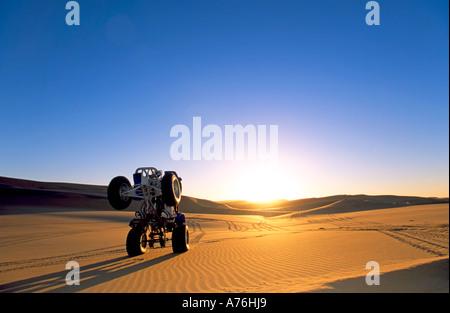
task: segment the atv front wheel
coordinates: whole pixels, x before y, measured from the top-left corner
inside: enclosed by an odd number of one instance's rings
[[[147,237],[146,233],[142,228],[138,227],[133,227],[129,232],[127,237],[126,244],[126,249],[129,256],[131,257],[143,254],[146,252],[147,246]]]
[[[170,172],[166,172],[161,181],[162,199],[165,204],[169,206],[174,206],[178,205],[181,199],[181,183],[178,178],[174,173]]]
[[[131,186],[130,182],[127,178],[122,176],[119,176],[112,179],[108,187],[107,194],[109,203],[114,209],[119,210],[123,210],[127,208],[130,204],[132,200],[132,198],[123,195],[123,192],[127,191]]]
[[[173,229],[172,238],[172,242],[173,252],[176,253],[180,253],[185,252],[189,250],[189,233],[188,226],[186,225],[182,225],[184,226],[177,227]]]

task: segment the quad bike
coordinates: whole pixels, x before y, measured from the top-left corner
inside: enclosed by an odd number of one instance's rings
[[[119,176],[112,179],[108,187],[107,194],[110,205],[117,210],[124,210],[129,206],[132,200],[143,200],[140,211],[135,211],[135,218],[130,221],[129,226],[131,227],[126,240],[126,249],[129,256],[134,256],[146,253],[147,247],[154,248],[156,243],[159,243],[160,247],[165,247],[168,233],[173,232],[171,237],[173,252],[177,253],[186,252],[189,248],[189,231],[185,219],[185,215],[178,210],[178,205],[181,199],[181,193],[182,189],[181,178],[173,171],[167,171],[162,174],[162,171],[152,167],[143,167],[137,169],[133,175],[134,185],[132,186],[127,178],[123,176]]]

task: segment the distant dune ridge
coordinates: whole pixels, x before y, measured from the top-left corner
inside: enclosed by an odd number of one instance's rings
[[[63,183],[53,183],[0,177],[0,293],[35,292],[114,292],[189,293],[218,292],[222,293],[321,292],[449,292],[449,199],[390,195],[338,195],[289,201],[281,200],[260,203],[237,200],[215,202],[183,195],[179,210],[185,213],[190,233],[190,251],[180,254],[173,253],[170,240],[165,249],[155,247],[142,256],[133,258],[126,256],[125,241],[129,228],[128,224],[142,203],[134,200],[128,210],[118,211],[111,208],[106,197],[106,186]],[[366,263],[375,260],[380,266],[380,285],[370,287],[366,282]],[[80,285],[67,285],[65,279],[67,274],[66,265],[70,261],[80,262]]]
[[[277,200],[265,202],[250,202],[243,200],[235,200],[215,202],[210,200],[195,198],[183,195],[180,205],[180,210],[187,213],[243,214],[256,214],[266,216],[273,216],[289,214],[294,218],[297,211],[312,214],[325,214],[340,213],[417,205],[443,203],[449,203],[449,198],[422,197],[408,196],[380,195],[373,196],[367,195],[337,195],[325,197],[294,200]],[[0,215],[2,207],[36,205],[72,207],[79,207],[81,202],[84,208],[90,208],[110,210],[111,208],[106,197],[107,186],[68,183],[46,182],[0,177]],[[131,209],[139,209],[135,204]]]

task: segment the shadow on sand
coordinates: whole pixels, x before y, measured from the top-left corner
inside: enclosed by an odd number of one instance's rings
[[[153,266],[160,263],[175,257],[180,254],[171,253],[147,260],[143,259],[144,256],[131,258],[127,256],[123,256],[117,258],[88,265],[80,265],[80,285],[66,285],[66,276],[70,271],[66,270],[31,278],[0,285],[0,293],[30,293],[34,292],[57,293],[69,293],[78,292],[89,288],[130,274],[141,270],[148,269]]]

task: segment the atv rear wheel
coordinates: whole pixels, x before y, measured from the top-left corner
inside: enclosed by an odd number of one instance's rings
[[[174,206],[178,205],[181,199],[181,184],[178,178],[175,174],[171,172],[166,172],[161,181],[162,199],[165,204],[169,206]]]
[[[126,244],[126,249],[129,256],[131,257],[143,254],[146,252],[147,246],[147,237],[146,233],[142,228],[138,227],[133,227],[129,232],[127,237]]]
[[[107,194],[109,203],[114,209],[119,210],[123,210],[127,208],[130,204],[133,199],[127,196],[123,196],[122,193],[130,188],[131,184],[127,178],[122,176],[119,176],[112,179],[108,187]]]
[[[182,225],[184,226],[177,227],[173,229],[172,238],[172,242],[173,252],[176,253],[180,253],[185,252],[189,250],[189,233],[188,226],[186,225]]]

